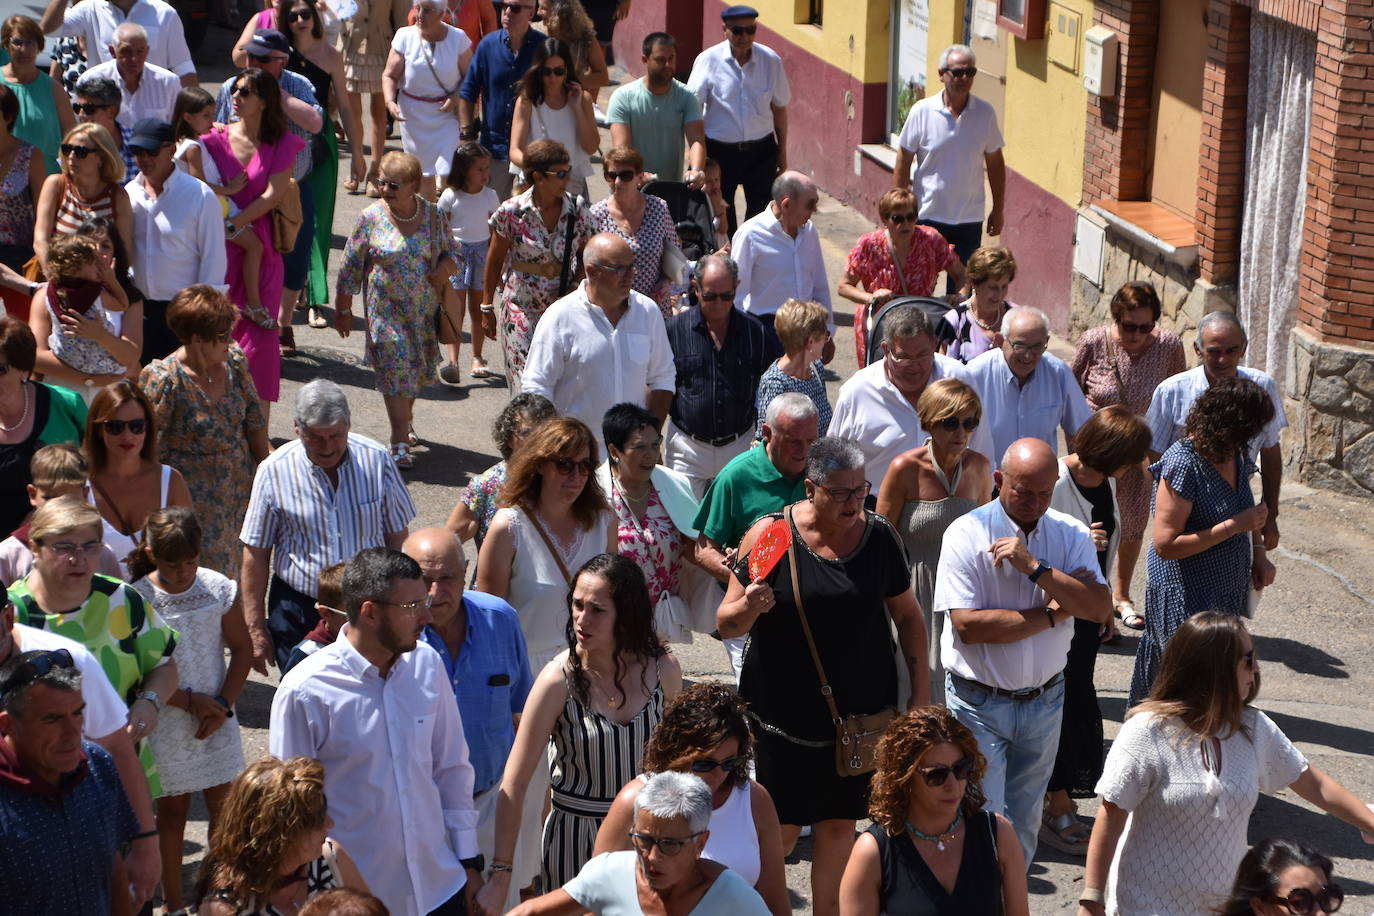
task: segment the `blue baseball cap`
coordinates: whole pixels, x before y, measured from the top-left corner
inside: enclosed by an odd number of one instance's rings
[[[140,119],[134,126],[133,133],[126,145],[132,148],[155,152],[165,145],[175,142],[175,132],[168,122],[152,117]]]
[[[722,20],[729,20],[735,18],[758,18],[760,13],[754,8],[747,5],[732,5],[723,10],[721,14]]]

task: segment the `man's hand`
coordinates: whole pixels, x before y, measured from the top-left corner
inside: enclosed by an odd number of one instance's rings
[[[990,213],[987,220],[987,234],[991,236],[999,236],[1002,230],[1003,224],[1003,215],[1000,208],[994,208]]]
[[[267,676],[269,665],[275,666],[275,655],[271,639],[265,627],[261,624],[255,625],[250,623],[249,628],[253,651],[252,667],[260,674]]]
[[[1276,516],[1270,515],[1261,529],[1263,544],[1267,551],[1276,549],[1279,543],[1279,531]]]
[[[779,148],[777,156],[777,161],[776,174],[781,174],[788,169],[787,155],[785,149]]]
[[[1008,563],[1016,570],[1025,575],[1032,573],[1038,566],[1038,560],[1031,555],[1024,541],[1020,537],[1010,536],[996,540],[987,550],[993,556],[994,568],[1000,569],[1004,561]]]
[[[469,914],[477,914],[476,897],[483,884],[483,877],[480,871],[473,869],[466,869],[467,880],[463,890],[466,910]]]
[[[1265,588],[1272,584],[1275,579],[1276,570],[1273,564],[1263,554],[1256,554],[1252,562],[1252,585],[1256,590]]]
[[[124,861],[127,879],[130,885],[133,912],[139,912],[153,895],[161,878],[161,861],[158,836],[150,836],[133,842]]]

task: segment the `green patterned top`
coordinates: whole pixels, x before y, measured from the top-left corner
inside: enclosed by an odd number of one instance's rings
[[[49,613],[38,605],[28,586],[27,579],[18,580],[10,586],[8,594],[16,609],[16,620],[20,623],[67,637],[83,645],[97,658],[110,681],[126,703],[132,703],[145,676],[173,654],[178,633],[163,622],[137,591],[116,579],[97,574],[92,577],[91,593],[80,607],[63,613]],[[139,753],[154,798],[161,794],[161,785],[147,743],[141,743]]]

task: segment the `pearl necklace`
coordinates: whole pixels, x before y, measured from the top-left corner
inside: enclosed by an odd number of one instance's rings
[[[404,218],[399,216],[389,202],[386,202],[386,207],[393,222],[399,225],[406,225],[414,222],[421,216],[422,210],[417,195],[413,195],[412,200],[415,207],[414,213],[409,217]]]
[[[13,425],[7,425],[0,421],[0,432],[11,432],[21,427],[28,417],[30,406],[30,386],[26,383],[22,386],[23,408],[19,418]]]
[[[927,834],[917,829],[908,820],[905,825],[908,831],[916,837],[926,841],[935,843],[939,851],[945,851],[947,840],[952,842],[955,831],[962,820],[962,808],[956,814],[955,819],[946,830],[934,835]]]

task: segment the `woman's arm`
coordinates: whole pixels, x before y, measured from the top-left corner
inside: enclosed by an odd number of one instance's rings
[[[1193,503],[1179,495],[1165,479],[1161,478],[1157,486],[1155,519],[1153,541],[1156,552],[1161,559],[1180,559],[1196,555],[1236,535],[1261,530],[1267,515],[1267,508],[1262,502],[1204,530],[1184,534],[1184,529],[1191,514]]]
[[[660,678],[664,692],[664,706],[673,701],[681,693],[683,680],[681,664],[677,657],[670,651],[667,655],[663,656],[659,663]]]
[[[249,63],[246,47],[252,40],[259,27],[257,23],[257,14],[250,16],[239,38],[232,47],[231,58],[233,65],[240,69],[247,68]]]
[[[609,852],[628,850],[631,846],[628,835],[633,826],[634,810],[634,801],[644,783],[637,777],[626,784],[617,795],[598,830],[593,853],[593,857]]]
[[[885,288],[871,292],[867,292],[862,289],[863,281],[847,269],[842,275],[837,291],[843,297],[853,302],[870,306],[881,303],[892,297],[892,291]]]
[[[121,186],[116,185],[113,189],[112,199],[115,227],[128,253],[134,251],[134,230],[131,204],[126,190]]]
[[[37,212],[37,205],[47,178],[46,165],[40,150],[35,149],[30,156],[29,169],[30,202],[36,218]]]
[[[493,304],[496,291],[500,285],[506,258],[510,248],[510,242],[493,229],[489,245],[488,254],[484,270],[483,288],[483,304]]]
[[[33,248],[41,263],[46,263],[48,248],[55,230],[56,216],[65,184],[65,177],[59,173],[48,176],[41,186],[37,205]]]
[[[599,135],[593,107],[594,90],[588,90],[584,88],[569,87],[569,103],[573,104],[579,144],[584,152],[590,155],[595,153],[599,147]]]
[[[882,878],[881,863],[876,840],[865,831],[856,841],[844,870],[840,886],[839,907],[839,916],[878,916],[880,909],[880,891]]]
[[[921,609],[912,589],[908,589],[901,594],[887,599],[886,605],[897,631],[898,640],[909,673],[912,690],[908,705],[909,710],[930,703],[930,689],[928,663],[928,638]]]
[[[254,429],[246,430],[245,434],[250,454],[255,464],[260,463],[271,454],[272,449],[266,426]]]
[[[1329,775],[1310,765],[1289,787],[1305,800],[1368,834],[1374,834],[1374,812],[1352,793]]]
[[[747,587],[740,584],[737,577],[730,575],[726,594],[717,612],[718,631],[723,638],[742,636],[749,632],[759,615],[771,609],[773,602],[773,589],[761,579],[751,582]],[[745,535],[739,546],[737,556],[744,557],[762,533],[773,520],[765,517],[756,522]]]
[[[919,475],[919,466],[914,449],[898,456],[892,463],[880,486],[875,511],[896,526],[905,502],[911,498],[908,477]]]
[[[531,104],[527,97],[520,95],[516,100],[512,121],[509,146],[509,161],[520,168],[524,168],[524,149],[529,141],[529,132]]]
[[[76,117],[69,98],[59,77],[51,80],[51,86],[56,113],[62,137],[66,136],[76,125]]]
[[[467,504],[461,498],[456,501],[445,526],[457,536],[460,542],[465,542],[474,538],[478,528],[478,519]]]
[[[755,887],[773,916],[791,916],[792,909],[787,889],[779,820],[774,803],[766,789],[757,782],[751,781],[749,787],[751,794],[751,808],[758,841],[760,861],[760,875]]]
[[[405,120],[399,107],[398,96],[404,77],[405,60],[397,50],[393,48],[389,51],[385,64],[382,78],[383,94],[387,110],[398,124]]]
[[[586,91],[594,98],[602,87],[609,85],[610,77],[604,53],[598,41],[593,38],[586,41],[586,69],[579,75],[577,80]]]
[[[580,903],[572,898],[566,891],[560,888],[533,899],[527,900],[508,912],[507,916],[576,916],[587,912],[586,908]],[[488,910],[487,913],[493,916],[500,910]]]
[[[229,703],[231,707],[235,705],[251,669],[253,653],[252,645],[243,611],[241,598],[236,594],[232,608],[221,617],[221,632],[223,641],[230,653],[230,660],[219,692]]]
[[[510,582],[515,553],[514,534],[510,526],[509,516],[498,513],[489,527],[478,556],[476,590],[507,600],[510,593]]]
[[[1026,868],[1022,848],[1011,823],[1001,815],[995,815],[997,830],[996,839],[998,860],[1001,874],[1004,916],[1029,916]]]
[[[276,205],[276,201],[284,195],[291,179],[291,166],[289,163],[284,169],[271,175],[267,186],[261,195],[230,219],[237,229],[247,227],[256,219],[270,212]]]
[[[335,857],[341,873],[339,877],[342,887],[363,892],[369,892],[369,888],[351,856],[343,846],[336,840],[332,840],[334,847]]]
[[[365,174],[364,156],[362,142],[363,130],[360,116],[341,94],[341,87],[346,86],[342,55],[335,49],[329,48],[331,84],[330,94],[333,103],[343,123],[345,134],[350,150],[350,176],[361,181]]]
[[[1084,881],[1084,894],[1105,892],[1110,865],[1125,827],[1129,812],[1104,799],[1101,804],[1094,822],[1087,854]],[[1106,906],[1102,903],[1079,901],[1078,916],[1104,916]]]
[[[181,472],[173,467],[169,481],[168,494],[168,506],[176,506],[193,507],[192,496]]]

